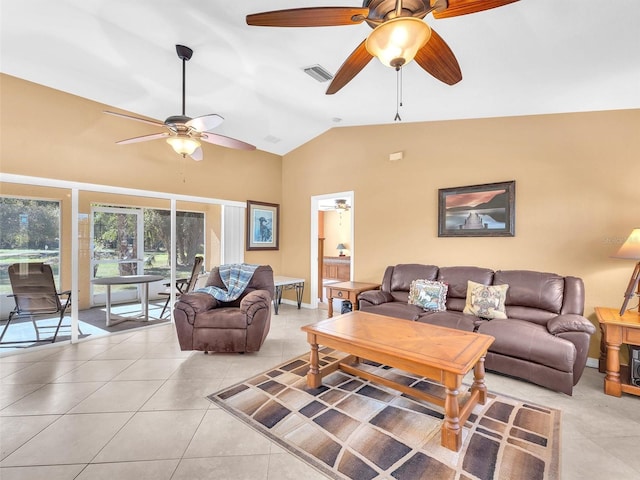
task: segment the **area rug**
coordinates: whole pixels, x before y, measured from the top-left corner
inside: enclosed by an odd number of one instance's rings
[[[440,429],[444,418],[443,409],[358,377],[339,371],[326,376],[318,389],[307,388],[308,355],[303,355],[238,384],[210,395],[209,399],[327,476],[334,479],[461,480],[515,479],[538,480],[556,480],[560,474],[560,411],[501,395],[489,394],[485,405],[477,405],[463,427],[463,446],[457,453],[440,446]],[[362,367],[380,376],[444,397],[444,388],[418,376],[390,367],[365,361]],[[321,366],[337,361],[345,355],[330,349],[321,349]]]

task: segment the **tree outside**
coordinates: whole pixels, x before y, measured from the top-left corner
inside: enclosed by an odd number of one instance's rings
[[[11,289],[8,274],[8,266],[20,262],[45,262],[51,265],[55,280],[59,285],[59,266],[60,206],[58,201],[37,200],[7,197],[0,197],[0,293],[5,294],[10,293]]]
[[[59,285],[60,202],[7,197],[0,197],[0,293],[10,293],[11,289],[7,271],[9,265],[19,262],[45,262],[51,265]],[[93,273],[95,278],[99,267],[101,276],[129,275],[143,273],[170,276],[171,261],[168,254],[170,242],[170,211],[143,208],[144,224],[144,272],[137,272],[137,262],[130,262],[96,265]],[[135,217],[131,215],[96,213],[94,219],[94,253],[98,258],[122,260],[139,258],[135,238],[130,232],[136,232]],[[176,246],[177,254],[176,271],[179,278],[190,275],[195,255],[204,255],[204,214],[195,212],[176,212]]]

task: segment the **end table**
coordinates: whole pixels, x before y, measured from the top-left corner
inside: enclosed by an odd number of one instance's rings
[[[328,312],[328,318],[333,317],[333,301],[332,303],[333,298],[350,301],[353,305],[353,310],[358,310],[357,299],[359,294],[365,291],[379,289],[382,284],[376,283],[352,282],[339,282],[327,286]]]
[[[622,344],[640,345],[640,311],[627,311],[621,317],[617,308],[596,307],[595,311],[599,322],[602,335],[601,349],[599,363],[599,371],[606,371],[606,376],[604,382],[604,390],[606,394],[620,397],[623,392],[640,396],[640,387],[631,384],[630,380],[629,367],[620,365],[619,352]]]

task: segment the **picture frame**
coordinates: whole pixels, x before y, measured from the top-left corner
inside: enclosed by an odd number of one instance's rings
[[[438,237],[496,237],[515,236],[515,181],[500,182],[460,187],[439,189],[438,210]]]
[[[246,250],[279,250],[279,204],[268,203],[248,200],[246,212]]]

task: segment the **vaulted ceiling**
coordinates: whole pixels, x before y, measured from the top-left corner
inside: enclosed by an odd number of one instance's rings
[[[158,120],[180,113],[182,66],[175,52],[175,43],[190,46],[195,52],[187,67],[186,114],[193,117],[210,113],[221,114],[226,120],[214,132],[243,140],[271,153],[285,154],[333,127],[393,123],[396,110],[396,72],[373,59],[350,83],[334,95],[324,95],[329,83],[320,83],[303,72],[304,67],[319,64],[333,74],[371,30],[365,23],[340,27],[294,28],[251,27],[245,23],[246,14],[280,9],[323,6],[362,6],[361,0],[241,0],[1,0],[0,69],[5,73]],[[640,0],[523,0],[493,10],[447,19],[425,19],[453,50],[461,67],[463,80],[451,87],[431,77],[414,62],[403,68],[401,119],[407,122],[633,108],[640,108]],[[131,137],[154,132],[155,127],[131,122]],[[109,122],[127,121],[110,117]]]

